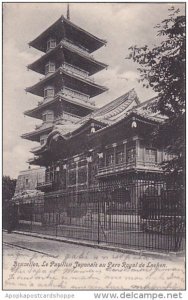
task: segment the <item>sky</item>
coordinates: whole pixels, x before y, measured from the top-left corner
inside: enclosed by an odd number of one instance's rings
[[[4,3],[3,8],[3,174],[16,179],[20,171],[28,168],[27,160],[32,157],[30,149],[39,144],[34,142],[22,139],[21,134],[32,131],[36,124],[41,124],[40,120],[24,116],[23,112],[37,106],[38,101],[43,100],[39,97],[25,92],[25,88],[34,84],[43,76],[33,71],[28,71],[26,66],[44,54],[34,48],[29,48],[28,43],[35,38],[62,15],[66,15],[67,3]],[[95,82],[108,87],[109,91],[95,97],[96,106],[100,107],[134,88],[140,100],[144,101],[155,95],[151,89],[145,89],[138,81],[139,74],[137,70],[137,66],[133,61],[125,59],[129,52],[128,48],[133,45],[141,46],[146,45],[152,46],[160,42],[159,37],[156,36],[157,30],[153,27],[168,16],[168,10],[172,5],[169,3],[70,3],[70,18],[72,22],[93,34],[108,41],[106,46],[92,53],[95,58],[109,65],[108,69],[100,72],[94,75]],[[181,12],[184,12],[184,3],[173,4],[174,6],[180,8]]]

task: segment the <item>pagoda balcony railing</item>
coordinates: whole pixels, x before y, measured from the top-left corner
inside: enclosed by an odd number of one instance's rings
[[[33,158],[30,158],[26,161],[29,163],[34,161],[34,156]]]
[[[62,41],[62,42],[66,47],[66,45],[76,50],[82,54],[84,54],[88,56],[90,56],[89,51],[85,48],[80,45],[77,45],[75,44],[71,41],[66,38],[65,37]],[[93,57],[92,54],[91,57]]]
[[[38,145],[40,146],[36,146],[31,148],[31,152],[36,151],[41,149],[41,147],[46,143],[42,144]]]
[[[95,106],[95,102],[89,98],[89,95],[77,92],[77,91],[67,88],[63,88],[60,93],[59,91],[55,96],[60,95],[60,96],[63,95],[67,98],[70,99],[74,99],[74,98],[78,100],[80,100],[84,102],[93,106]],[[38,102],[38,106],[40,106],[46,103],[51,101],[51,100],[55,98],[54,97],[52,98],[46,98],[41,101]],[[38,126],[37,124],[36,126]]]
[[[42,105],[44,102],[45,101],[38,101],[38,106]]]
[[[33,163],[37,158],[38,160],[39,156],[33,156],[33,157],[28,159],[27,162],[28,163]]]
[[[41,128],[43,124],[38,124],[40,125],[35,125],[35,130],[37,130]]]
[[[52,126],[53,122],[51,121],[44,121],[46,122],[41,123],[43,124],[35,125],[35,130],[39,130],[47,128]]]
[[[89,103],[90,105],[94,105],[94,102],[92,101],[90,101],[89,95],[82,93],[72,89],[70,89],[66,87],[64,87],[61,91],[62,94],[66,96],[64,97],[69,97],[71,99],[75,98],[79,100],[81,100],[86,103]]]
[[[90,81],[94,82],[94,79],[91,77],[89,77],[89,73],[88,72],[84,70],[79,68],[67,63],[64,63],[62,66],[62,68],[72,74],[74,74],[80,77]]]
[[[50,98],[45,98],[41,101],[38,102],[38,106],[40,106],[44,104],[53,100],[55,98],[53,97],[48,97]]]
[[[115,163],[105,166],[101,166],[98,168],[98,172],[97,175],[100,176],[109,174],[113,173],[117,173],[135,168],[138,169],[151,170],[155,171],[159,171],[160,169],[159,163],[154,162],[150,161],[138,160],[135,159],[128,162],[123,162],[116,164]]]
[[[47,71],[49,72],[45,73],[45,76],[39,79],[41,80],[39,81],[43,80],[43,79],[48,77],[54,73],[55,73],[56,70],[55,69],[52,71]]]
[[[62,114],[55,119],[55,123],[56,122],[63,120],[72,121],[74,122],[75,120],[75,122],[80,120],[80,117],[66,112],[63,112]]]

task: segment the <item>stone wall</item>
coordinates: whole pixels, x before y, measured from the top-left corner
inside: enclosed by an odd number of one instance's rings
[[[15,191],[15,195],[17,195],[17,194],[27,190],[35,190],[37,186],[37,183],[41,183],[45,181],[45,168],[35,168],[31,169],[28,169],[20,172],[19,176],[18,177]]]

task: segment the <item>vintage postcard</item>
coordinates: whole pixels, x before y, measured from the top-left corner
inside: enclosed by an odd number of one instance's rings
[[[185,290],[185,16],[185,2],[107,3],[71,3],[3,2],[3,195],[2,204],[3,226],[3,291],[68,291],[71,299],[71,291],[123,291],[116,298],[135,298],[131,292],[138,291],[145,293],[152,291],[176,291],[176,298],[181,298],[179,292]],[[108,297],[95,292],[95,298]]]

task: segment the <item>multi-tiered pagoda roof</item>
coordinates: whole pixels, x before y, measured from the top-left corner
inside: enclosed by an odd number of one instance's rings
[[[66,40],[64,40],[59,43],[55,48],[48,52],[40,58],[28,66],[28,69],[35,71],[44,75],[45,73],[45,64],[50,60],[55,59],[58,65],[60,66],[62,62],[62,58],[64,57],[64,59],[65,63],[70,64],[74,61],[74,66],[78,68],[78,72],[80,68],[81,69],[82,69],[90,75],[92,75],[102,70],[108,66],[108,65],[96,60],[93,56],[89,55],[88,54],[87,52],[80,49],[71,43]]]
[[[75,90],[81,93],[89,96],[90,98],[98,95],[107,90],[108,89],[104,87],[95,83],[91,80],[89,78],[85,78],[76,74],[74,70],[70,71],[69,66],[63,66],[58,68],[55,72],[44,78],[34,85],[30,87],[26,88],[26,91],[36,95],[39,96],[43,97],[45,85],[53,85],[55,88],[59,93],[63,93],[63,89],[65,85],[67,89]]]
[[[53,36],[57,41],[58,44],[62,39],[67,39],[74,43],[74,44],[79,45],[80,48],[87,51],[87,52],[91,53],[95,51],[105,45],[106,45],[107,41],[99,38],[85,30],[76,25],[69,20],[67,19],[63,16],[61,16],[58,20],[49,27],[43,32],[35,39],[33,41],[29,42],[29,46],[31,46],[41,51],[46,52],[46,42],[48,38],[49,37]]]
[[[39,80],[40,81],[29,87],[25,91],[43,98],[38,102],[38,106],[23,113],[28,116],[43,120],[43,124],[36,126],[35,130],[22,135],[23,138],[39,142],[42,144],[46,142],[47,136],[53,129],[56,124],[72,124],[77,123],[79,119],[89,114],[96,109],[94,101],[92,98],[104,92],[108,89],[101,85],[97,84],[91,76],[107,67],[107,65],[96,60],[91,53],[105,45],[106,41],[95,36],[74,24],[69,20],[61,16],[58,20],[42,33],[28,45],[46,53],[28,66],[28,68],[45,76]]]

